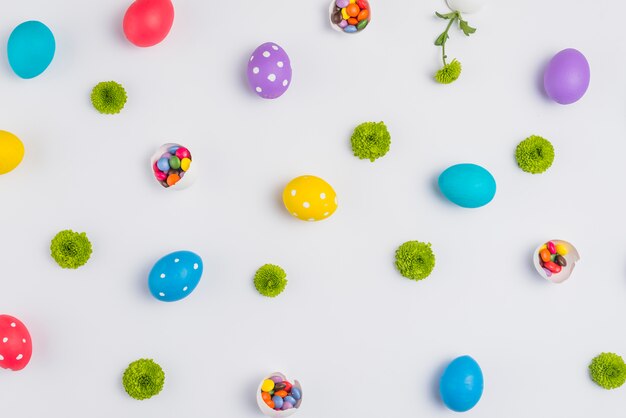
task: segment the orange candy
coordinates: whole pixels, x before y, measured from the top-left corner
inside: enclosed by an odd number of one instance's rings
[[[347,24],[353,25],[357,25],[358,23],[358,22],[357,18],[352,17],[350,18],[349,18],[347,22],[349,23]]]
[[[357,17],[357,19],[359,22],[364,20],[368,18],[369,16],[369,11],[366,9],[360,11]]]
[[[361,11],[359,7],[359,6],[354,3],[351,3],[346,7],[346,11],[349,16],[352,17],[357,17],[360,11]]]
[[[262,398],[267,404],[267,402],[272,400],[271,395],[267,392],[262,392]]]
[[[274,409],[275,405],[273,401],[271,400],[267,401],[264,402],[271,408]]]
[[[275,396],[280,396],[282,398],[286,397],[289,394],[284,390],[280,390],[274,393]]]
[[[544,263],[547,262],[551,261],[551,255],[548,249],[542,249],[539,254],[541,258],[541,259]]]
[[[180,177],[176,174],[170,174],[167,178],[167,184],[170,186],[172,186],[177,183],[180,179]]]

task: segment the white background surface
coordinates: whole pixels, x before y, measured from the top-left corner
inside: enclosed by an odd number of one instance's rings
[[[623,31],[618,19],[626,10],[623,2],[577,2],[562,0],[491,1],[482,12],[466,17],[479,30],[469,39],[454,31],[447,49],[465,65],[462,77],[452,86],[436,85],[430,78],[439,65],[440,51],[432,43],[445,26],[432,12],[446,10],[444,1],[372,0],[372,25],[359,36],[344,36],[327,26],[328,1],[175,1],[176,19],[170,36],[156,48],[138,49],[125,40],[120,25],[129,0],[26,0],[4,4],[0,18],[0,128],[17,134],[26,145],[26,157],[17,170],[0,178],[0,312],[15,315],[28,325],[34,341],[34,355],[27,369],[16,373],[0,370],[0,415],[14,417],[260,417],[253,396],[264,374],[279,370],[302,382],[305,397],[298,417],[453,417],[437,397],[437,383],[443,367],[456,356],[470,354],[481,364],[485,378],[484,397],[468,417],[624,417],[626,389],[603,391],[588,378],[587,365],[602,350],[626,355],[624,328],[626,281],[624,174],[626,88]],[[6,41],[14,26],[32,18],[44,21],[55,33],[58,51],[48,71],[34,80],[20,80],[6,63]],[[155,260],[180,248],[198,252],[206,263],[203,279],[191,297],[173,304],[160,303],[147,292],[147,275]],[[563,107],[547,100],[539,88],[543,68],[554,53],[571,46],[583,51],[592,66],[592,83],[583,101]],[[444,200],[433,185],[443,168],[461,162],[475,162],[491,170],[499,187],[494,202],[479,210],[464,210]],[[249,54],[264,41],[275,41],[289,52],[294,70],[292,87],[276,101],[261,100],[248,90],[244,74]],[[312,224],[293,219],[282,207],[281,190],[291,178],[308,173],[325,178],[338,192],[340,208],[328,221]],[[172,140],[188,145],[203,172],[196,184],[186,191],[163,190],[152,178],[149,159],[155,148]],[[561,286],[545,282],[532,270],[531,253],[538,244],[553,237],[574,243],[583,257],[571,279]],[[142,403],[125,395],[120,377],[127,364],[140,357],[153,357],[167,372],[162,394]],[[49,239],[65,228],[87,232],[95,250],[89,264],[75,271],[61,270],[49,256]],[[348,139],[354,126],[368,120],[386,122],[392,135],[391,153],[374,164],[352,157]],[[401,277],[393,265],[395,248],[408,239],[431,242],[437,257],[435,272],[419,284]],[[513,158],[516,144],[533,133],[551,139],[557,151],[555,163],[546,174],[535,176],[520,171]],[[103,116],[90,107],[90,88],[104,80],[116,80],[126,87],[130,100],[120,116]],[[261,297],[251,283],[256,268],[269,262],[284,266],[290,280],[285,292],[274,300]]]

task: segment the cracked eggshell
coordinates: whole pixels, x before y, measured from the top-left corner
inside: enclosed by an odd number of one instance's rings
[[[278,411],[271,408],[265,403],[262,397],[262,392],[261,388],[264,380],[269,379],[275,376],[282,378],[282,380],[290,380],[283,374],[278,372],[274,372],[262,380],[261,381],[257,389],[257,393],[256,397],[258,406],[262,413],[266,416],[273,418],[283,418],[288,417],[292,415],[297,412],[302,402],[304,396],[301,385],[298,380],[293,380],[293,387],[298,388],[302,395],[293,408],[286,410],[282,410]]]
[[[192,162],[182,178],[175,184],[173,186],[167,187],[167,189],[182,190],[186,189],[193,185],[197,179],[198,175],[198,166],[196,153],[195,153],[190,149]],[[155,153],[151,156],[150,165],[150,169],[154,174],[154,170],[153,168],[155,164],[161,157],[165,153],[172,147],[183,147],[188,148],[183,145],[175,143],[168,143],[159,147]],[[154,181],[159,182],[152,174]]]
[[[458,11],[462,13],[474,13],[480,11],[486,3],[486,0],[446,0],[449,8],[454,11]]]
[[[553,239],[545,242],[538,246],[533,253],[533,263],[540,276],[553,283],[561,283],[567,280],[572,273],[576,263],[580,260],[579,254],[575,247],[570,243],[563,240]],[[541,265],[539,256],[539,252],[543,245],[551,240],[555,245],[562,244],[567,248],[568,252],[564,257],[568,264],[558,273],[553,273],[549,276]]]

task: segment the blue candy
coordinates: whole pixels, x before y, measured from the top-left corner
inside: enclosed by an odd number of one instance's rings
[[[483,206],[490,202],[494,198],[496,191],[496,183],[494,178],[487,170],[480,166],[473,164],[459,164],[447,168],[439,177],[438,181],[439,187],[444,196],[454,203],[462,207],[469,208],[475,208]]]
[[[296,400],[291,396],[290,397],[289,395],[284,398],[284,402],[288,402],[292,405],[294,405],[296,404]]]
[[[156,262],[151,271],[148,278],[149,289],[153,296],[159,300],[169,302],[176,301],[185,298],[195,289],[199,282],[203,271],[203,265],[202,260],[197,254],[187,251],[179,251],[167,255]]]
[[[464,412],[473,408],[479,401],[482,395],[484,383],[481,369],[477,362],[469,356],[463,356],[455,359],[448,365],[440,380],[440,394],[445,405],[450,409],[457,412]]]
[[[7,46],[7,52],[9,63],[14,72],[20,77],[26,79],[34,78],[44,72],[51,62],[54,56],[56,47],[54,36],[50,29],[44,24],[38,21],[27,21],[17,26],[10,35]]]
[[[279,409],[283,407],[284,399],[279,396],[275,395],[277,396],[273,396],[272,400],[276,409]]]
[[[299,389],[295,387],[294,386],[291,390],[291,395],[296,401],[301,399],[301,393]]]
[[[168,153],[173,154],[171,155],[175,155],[175,154],[179,147],[180,148],[179,146],[173,146],[169,148],[168,149]]]
[[[160,158],[157,162],[157,166],[159,169],[160,170],[167,173],[169,171],[170,167],[169,162],[169,160],[170,159],[162,157],[164,158]]]
[[[357,27],[353,25],[348,25],[342,30],[347,33],[353,33],[357,31]]]

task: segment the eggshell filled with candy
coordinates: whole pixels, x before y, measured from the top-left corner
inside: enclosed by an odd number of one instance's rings
[[[247,71],[247,77],[250,88],[259,96],[266,99],[274,99],[279,97],[285,93],[291,84],[292,76],[292,70],[289,57],[284,49],[275,43],[271,42],[267,42],[259,46],[252,54],[248,62]]]
[[[465,163],[452,166],[448,168],[439,176],[438,183],[440,189],[443,195],[452,202],[462,207],[469,208],[477,208],[486,205],[494,198],[496,191],[496,184],[495,180],[489,171],[478,165]]]
[[[193,184],[196,180],[198,171],[195,157],[188,148],[182,145],[174,143],[167,143],[158,148],[156,152],[152,155],[150,162],[153,176],[158,183],[163,187],[167,189],[182,190],[187,188]]]
[[[171,0],[136,0],[130,5],[125,14],[123,21],[123,28],[125,35],[130,42],[139,47],[150,47],[162,42],[169,33],[173,24],[174,18],[174,8]]]
[[[258,406],[262,413],[266,416],[274,418],[282,418],[290,416],[298,411],[302,403],[302,398],[303,394],[301,384],[296,380],[291,381],[282,373],[274,372],[261,381],[258,387],[256,397]]]
[[[148,283],[150,291],[155,298],[161,301],[168,302],[178,301],[188,296],[197,286],[201,278],[203,271],[203,265],[201,257],[194,253],[189,251],[178,251],[166,255],[156,262],[149,274]]]
[[[0,175],[5,174],[15,169],[22,161],[24,154],[24,145],[17,136],[9,132],[0,130]]]
[[[21,321],[14,317],[9,315],[0,315],[0,368],[16,371],[24,369],[30,361],[32,354],[32,342],[30,334],[27,328]]]
[[[480,11],[484,6],[487,0],[446,0],[449,8],[454,11],[458,11],[462,13],[474,13]]]
[[[310,175],[304,175],[291,180],[284,189],[283,194],[283,202],[286,208],[292,216],[304,221],[318,221],[326,219],[332,215],[336,210],[338,205],[337,200],[337,196],[332,186],[322,179],[318,177]]]
[[[439,387],[442,400],[447,407],[452,410],[458,412],[465,412],[473,408],[479,401],[482,395],[484,384],[482,370],[476,361],[471,356],[462,356],[455,359],[448,365],[440,379],[440,383]]]
[[[329,9],[329,16],[331,27],[339,32],[351,34],[362,32],[369,24],[372,18],[370,0],[332,0]]]
[[[55,54],[56,44],[54,36],[52,32],[44,23],[37,21],[27,21],[17,26],[12,32],[8,39],[7,50],[8,60],[11,67],[18,76],[25,79],[31,79],[43,73],[48,67],[52,61]]]
[[[549,97],[558,103],[564,105],[571,104],[581,99],[587,91],[590,81],[590,67],[588,61],[582,53],[575,49],[565,49],[556,54],[549,63],[544,73],[544,88]]]
[[[536,248],[533,254],[533,265],[541,277],[553,283],[561,283],[569,279],[577,262],[580,260],[580,256],[576,248],[570,243],[566,241],[558,239],[554,239],[545,242]]]

